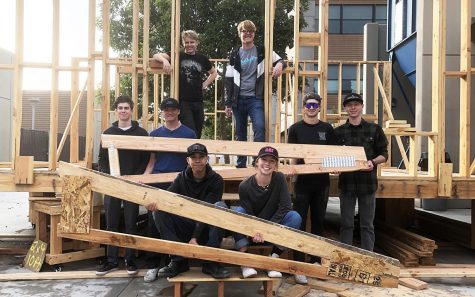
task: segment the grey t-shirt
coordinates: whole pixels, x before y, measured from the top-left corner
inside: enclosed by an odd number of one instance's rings
[[[255,46],[250,49],[243,49],[242,46],[239,50],[239,55],[241,59],[241,80],[240,91],[239,96],[255,96],[255,91],[257,75],[257,50]]]

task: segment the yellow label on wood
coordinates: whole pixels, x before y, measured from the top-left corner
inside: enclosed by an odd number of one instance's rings
[[[28,269],[34,272],[39,272],[41,268],[45,258],[46,253],[47,245],[46,243],[40,240],[35,240],[32,244],[23,262],[23,266]]]

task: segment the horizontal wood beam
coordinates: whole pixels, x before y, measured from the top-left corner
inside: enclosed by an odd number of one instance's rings
[[[260,148],[268,145],[277,149],[281,158],[320,158],[334,156],[354,156],[356,160],[366,160],[366,156],[363,147],[347,146],[314,145],[298,144],[272,143],[259,143],[218,140],[211,140],[156,137],[129,136],[111,135],[101,134],[102,147],[107,148],[112,146],[117,149],[124,149],[154,151],[181,152],[186,152],[187,147],[197,142],[206,146],[209,153],[214,154],[256,156]]]
[[[405,268],[401,269],[400,277],[429,278],[439,278],[441,277],[446,278],[450,277],[451,278],[455,277],[460,278],[466,278],[470,277],[471,278],[475,277],[475,268],[471,267],[418,267],[414,268]]]
[[[53,254],[46,254],[45,258],[45,262],[50,265],[54,265],[63,263],[67,263],[77,261],[88,259],[97,258],[101,257],[105,255],[105,248],[94,248],[90,249],[86,249],[81,251],[77,251],[71,252],[52,255]]]
[[[53,173],[34,172],[34,179],[33,184],[15,184],[14,180],[15,176],[12,172],[0,172],[0,192],[54,192],[61,191],[59,176],[57,174]]]
[[[132,276],[128,274],[126,270],[113,271],[105,275],[99,276],[96,275],[96,271],[61,271],[61,273],[55,272],[39,272],[17,273],[0,273],[0,282],[14,281],[33,280],[37,281],[42,280],[60,280],[83,279],[92,279],[115,278],[121,278],[140,277],[144,276],[147,270],[143,269],[138,271],[138,273]]]
[[[279,171],[287,175],[292,174],[301,174],[330,173],[337,170],[341,172],[352,171],[358,170],[365,167],[366,162],[358,164],[358,167],[341,167],[337,168],[333,167],[324,167],[320,164],[285,165],[277,167]],[[146,184],[172,182],[177,177],[178,171],[173,173],[164,173],[120,176],[124,179],[135,182],[141,182]],[[236,179],[244,179],[256,173],[255,168],[235,168],[229,169],[216,170],[225,180]]]
[[[321,38],[321,33],[317,32],[300,32],[298,38],[299,36],[299,46],[320,46]]]
[[[261,219],[227,210],[193,199],[158,189],[130,182],[104,174],[97,173],[89,169],[77,167],[61,161],[59,170],[62,175],[78,175],[90,178],[92,190],[142,205],[147,205],[154,202],[160,210],[178,215],[213,225],[217,225],[222,228],[250,236],[254,236],[258,232],[262,233],[266,241],[285,246],[289,248],[325,258],[330,259],[331,265],[338,273],[343,266],[350,268],[354,271],[359,270],[366,271],[379,278],[384,279],[388,278],[392,279],[397,278],[399,271],[399,261],[394,259],[328,239],[289,228]]]
[[[436,179],[422,176],[412,177],[405,175],[392,175],[390,176],[383,176],[378,179],[379,186],[376,193],[376,198],[402,198],[406,199],[421,198],[428,199],[433,198],[437,198],[437,183]],[[62,191],[60,177],[54,172],[41,172],[35,171],[35,177],[33,185],[15,185],[14,180],[14,175],[11,171],[5,172],[0,172],[0,192],[41,192],[50,193]],[[459,178],[454,175],[452,186],[452,198],[465,199],[475,199],[475,178]],[[338,176],[331,175],[331,195],[335,197],[339,196],[339,191],[337,187],[338,180]],[[229,179],[241,179],[241,175],[245,175],[244,172],[234,171],[239,169],[226,169],[236,173],[236,178],[233,178],[230,173]],[[165,181],[172,180],[176,173],[172,173],[173,177],[162,176]],[[133,176],[126,176],[132,180],[137,177],[136,181],[140,180],[140,175],[132,177]],[[254,168],[246,168],[250,176]],[[144,175],[145,177],[143,182],[146,183],[148,176]],[[155,177],[150,177],[152,184]],[[218,173],[222,174],[223,170],[219,170]],[[163,174],[156,174],[161,176]]]

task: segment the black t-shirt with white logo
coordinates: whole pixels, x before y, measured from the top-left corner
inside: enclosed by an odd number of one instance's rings
[[[331,145],[336,145],[335,138],[332,126],[328,123],[320,121],[316,124],[308,124],[302,120],[289,127],[288,136],[288,143],[301,144]],[[297,179],[297,184],[309,183],[315,186],[325,186],[329,185],[329,174],[309,174],[307,175],[299,175]],[[304,159],[299,159],[297,163],[300,164],[304,164]]]
[[[202,84],[206,78],[208,71],[213,67],[207,56],[197,52],[193,55],[188,54],[184,52],[180,52],[180,67],[179,84],[179,99],[185,101],[203,102],[203,97]]]

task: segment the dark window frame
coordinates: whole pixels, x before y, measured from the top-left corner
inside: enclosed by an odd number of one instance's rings
[[[330,5],[329,8],[333,8],[337,7],[339,10],[339,18],[333,18],[333,19],[329,17],[329,34],[352,35],[363,35],[364,26],[356,32],[345,32],[344,25],[345,21],[353,21],[351,22],[359,21],[367,23],[374,23],[387,24],[387,14],[385,19],[378,19],[376,15],[376,11],[377,7],[386,7],[387,10],[387,5],[381,4],[337,4],[333,5]],[[348,7],[350,6],[365,6],[371,8],[371,19],[343,19],[343,13],[344,7]],[[317,3],[316,8],[315,23],[316,29],[318,29],[319,21],[319,8]],[[333,27],[335,26],[330,26],[330,22],[338,23],[338,28]]]

